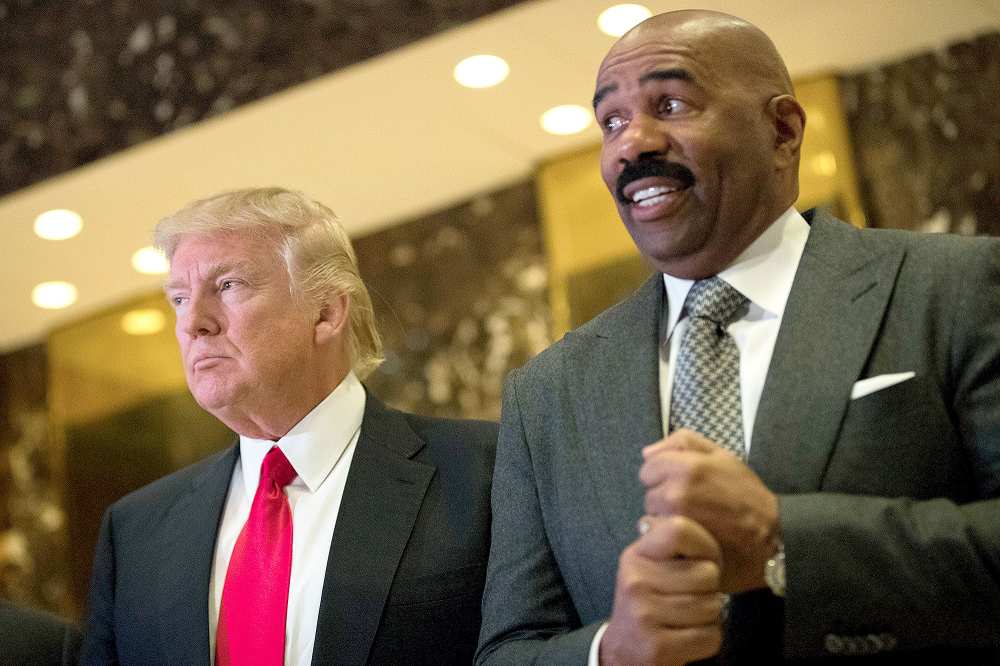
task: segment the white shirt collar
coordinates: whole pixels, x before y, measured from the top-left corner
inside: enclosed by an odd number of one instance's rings
[[[781,318],[789,295],[797,268],[809,234],[809,225],[794,208],[789,208],[740,254],[735,261],[717,276],[736,289],[768,315]],[[668,306],[665,336],[667,340],[680,318],[687,295],[694,281],[663,274]]]
[[[285,455],[310,492],[315,492],[325,480],[350,443],[361,426],[366,402],[366,395],[363,387],[353,372],[349,372],[339,385],[284,436],[275,442],[240,436],[240,456],[245,490],[251,502],[256,491],[263,459],[272,446],[277,446]]]

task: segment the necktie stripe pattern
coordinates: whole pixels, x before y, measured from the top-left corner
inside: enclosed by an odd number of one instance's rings
[[[737,312],[747,301],[746,297],[718,277],[713,277],[694,283],[684,304],[690,320],[679,350],[670,406],[670,432],[684,427],[698,432],[741,457],[745,455],[739,371],[739,350],[725,328]]]
[[[240,666],[250,664],[262,666],[282,666],[284,659],[285,632],[292,554],[292,515],[284,489],[296,476],[296,472],[279,448],[273,447],[266,455],[262,464],[259,484],[253,500],[249,516],[235,544],[226,574],[216,637],[216,666]]]

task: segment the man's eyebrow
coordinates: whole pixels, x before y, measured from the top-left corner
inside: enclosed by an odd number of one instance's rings
[[[616,91],[618,88],[617,84],[610,84],[601,88],[596,91],[592,101],[593,108],[595,109],[605,96],[612,92]]]
[[[242,261],[221,263],[209,267],[204,273],[206,281],[210,282],[215,280],[220,276],[229,273],[235,272],[252,278],[256,275],[257,270],[252,262]],[[168,280],[163,287],[164,291],[168,291],[177,289],[181,289],[188,286],[187,281],[183,279],[177,279],[173,280]]]
[[[655,70],[640,77],[639,84],[645,84],[651,81],[680,80],[693,83],[695,81],[694,77],[688,70],[681,68],[668,68],[670,69]],[[610,84],[597,90],[593,98],[592,104],[595,109],[604,97],[618,89],[617,84]]]
[[[641,76],[639,80],[640,84],[644,84],[651,81],[680,80],[690,82],[694,82],[694,77],[688,70],[681,68],[668,68],[670,69],[655,70]]]

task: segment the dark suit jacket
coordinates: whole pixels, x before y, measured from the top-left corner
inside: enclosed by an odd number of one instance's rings
[[[81,638],[79,630],[74,626],[52,615],[38,611],[16,607],[0,599],[0,666],[68,666],[76,664]]]
[[[489,492],[497,431],[494,423],[423,418],[389,409],[369,394],[357,447],[351,464],[333,538],[325,577],[315,576],[323,588],[312,664],[470,663],[480,623],[479,607],[487,559],[490,522]],[[96,553],[82,663],[87,664],[210,664],[208,611],[209,585],[217,530],[239,448],[235,447],[132,493],[113,505],[105,515]]]
[[[785,311],[756,419],[748,463],[779,498],[787,561],[787,597],[784,603],[763,590],[736,597],[726,634],[721,663],[768,664],[886,650],[865,663],[1000,664],[1000,241],[857,229],[827,216],[816,214]],[[636,521],[643,513],[644,489],[637,479],[642,447],[662,437],[658,384],[658,327],[665,290],[658,274],[628,299],[571,334],[508,378],[495,476],[493,539],[478,663],[584,664],[595,630],[610,616],[619,553],[636,538]],[[866,377],[914,371],[914,379],[851,401],[852,384]]]

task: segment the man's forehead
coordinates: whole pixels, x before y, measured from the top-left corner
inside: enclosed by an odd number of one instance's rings
[[[648,42],[628,49],[613,50],[606,56],[599,69],[597,79],[598,83],[607,78],[624,76],[630,76],[637,79],[647,70],[666,64],[672,66],[685,65],[689,68],[697,63],[699,51],[689,44],[656,42]]]
[[[779,92],[791,92],[791,85],[784,65],[773,43],[760,29],[742,19],[718,12],[695,10],[684,10],[655,16],[634,28],[613,45],[598,70],[597,89],[626,81],[628,77],[639,79],[644,72],[661,64],[683,67],[701,84],[728,87],[756,79],[755,85],[764,82]]]
[[[263,271],[262,263],[267,261],[267,257],[253,258],[236,257],[219,255],[201,257],[192,262],[184,261],[172,261],[165,289],[173,288],[187,285],[189,281],[211,281],[225,274],[237,273],[246,277],[254,277]]]
[[[614,50],[606,57],[599,70],[595,87],[594,106],[607,95],[619,89],[620,85],[643,84],[651,81],[671,79],[698,83],[705,78],[705,69],[699,65],[698,58],[699,51],[691,45],[680,43],[647,42],[627,49]]]
[[[177,248],[186,245],[201,245],[218,243],[228,245],[255,244],[269,237],[266,230],[254,228],[241,229],[237,228],[223,228],[216,229],[197,230],[181,233],[178,238]]]
[[[598,80],[638,60],[649,60],[674,58],[688,61],[691,69],[702,68],[709,71],[724,67],[738,58],[741,51],[749,46],[750,32],[760,32],[741,19],[717,12],[696,10],[683,10],[655,16],[640,24],[627,33],[612,46],[598,70]]]
[[[710,48],[709,31],[691,21],[685,21],[678,24],[662,21],[641,24],[621,38],[612,46],[598,70],[598,83],[603,77],[613,76],[618,72],[631,69],[631,64],[653,62],[657,60],[682,60],[696,63],[706,57]]]

